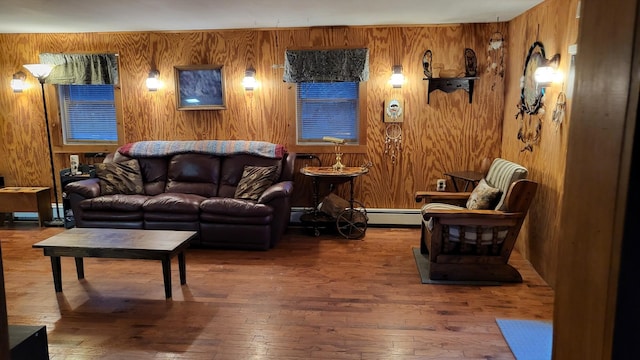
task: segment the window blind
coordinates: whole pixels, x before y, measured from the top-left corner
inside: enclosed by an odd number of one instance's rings
[[[64,140],[66,144],[73,143],[117,143],[116,110],[114,100],[114,89],[112,85],[59,85],[60,102],[61,106]]]
[[[355,82],[322,82],[318,83],[305,82],[297,84],[297,117],[298,121],[297,132],[297,143],[324,143],[323,136],[331,136],[345,139],[349,144],[357,144],[359,132],[359,84]]]

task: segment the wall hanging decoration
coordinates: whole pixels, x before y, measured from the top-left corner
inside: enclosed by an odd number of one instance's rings
[[[566,110],[566,96],[564,92],[560,92],[557,98],[555,107],[552,116],[552,121],[554,124],[557,132],[560,127],[564,119]]]
[[[428,49],[424,52],[422,60],[423,67],[423,71],[425,76],[425,78],[431,78],[433,77],[432,66],[432,51]]]
[[[191,65],[189,66],[175,66],[176,102],[178,110],[213,110],[226,109],[225,103],[224,88],[223,65]]]
[[[402,129],[401,125],[404,117],[404,104],[402,100],[397,98],[392,98],[385,101],[384,106],[384,115],[383,120],[386,125],[385,127],[384,154],[390,156],[393,165],[396,165],[397,158],[402,150]]]
[[[428,81],[427,98],[427,103],[430,104],[430,93],[436,90],[440,90],[446,93],[450,93],[459,90],[466,90],[469,94],[469,103],[472,103],[474,87],[474,82],[477,78],[477,58],[474,50],[465,47],[463,55],[463,67],[457,66],[449,68],[445,68],[443,63],[433,63],[433,52],[430,50],[426,50],[422,57],[422,63],[425,77],[422,79]]]
[[[475,53],[472,49],[468,48],[465,48],[464,52],[465,64],[465,76],[468,77],[475,77],[477,73],[477,58]]]
[[[505,47],[503,34],[499,32],[494,32],[489,39],[489,44],[487,50],[487,61],[488,65],[486,71],[491,77],[492,84],[490,89],[493,91],[498,80],[504,78],[504,65]]]
[[[541,42],[536,41],[531,46],[527,55],[521,80],[521,92],[520,101],[516,118],[520,120],[520,128],[516,137],[525,144],[521,151],[533,151],[533,146],[539,142],[541,133],[542,121],[542,117],[544,113],[543,100],[546,83],[544,86],[536,81],[536,70],[543,67],[552,66],[557,67],[560,56],[559,54],[554,55],[551,60],[546,60],[544,47]]]

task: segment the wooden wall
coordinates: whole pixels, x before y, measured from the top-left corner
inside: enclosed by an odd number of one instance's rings
[[[559,129],[552,123],[551,118],[560,91],[567,92],[570,85],[568,79],[570,60],[568,46],[577,42],[578,24],[576,13],[578,0],[565,1],[559,0],[546,0],[546,1],[509,22],[507,75],[505,85],[505,101],[502,143],[502,157],[526,166],[530,173],[530,177],[540,184],[527,220],[523,226],[516,247],[534,266],[543,278],[553,287],[556,281],[557,251],[562,225],[560,221],[566,162],[568,129],[571,124],[570,115],[571,99],[568,99],[568,107],[565,119]],[[533,151],[522,151],[525,145],[516,138],[523,119],[515,119],[520,96],[520,81],[523,71],[525,59],[530,47],[536,41],[542,42],[548,59],[558,52],[561,56],[560,70],[564,73],[564,83],[548,86],[544,101],[544,113],[539,116],[542,122],[541,136],[538,144],[533,146]],[[523,121],[537,122],[536,116],[530,119],[527,115]]]
[[[13,73],[21,69],[22,64],[37,62],[40,52],[115,52],[119,54],[121,91],[123,101],[124,143],[141,140],[240,139],[261,140],[289,144],[289,131],[296,120],[288,117],[287,90],[291,85],[282,82],[284,53],[287,48],[334,48],[364,46],[370,49],[370,79],[367,83],[367,154],[346,154],[342,162],[355,166],[371,160],[373,166],[370,173],[356,183],[356,197],[372,208],[418,208],[412,197],[415,190],[435,188],[435,183],[445,170],[478,168],[482,158],[499,156],[501,143],[503,106],[503,84],[501,79],[492,90],[492,82],[484,77],[488,37],[497,30],[507,33],[506,24],[401,27],[332,27],[217,31],[54,34],[0,34],[0,78],[5,85],[0,87],[0,133],[2,137],[0,171],[8,185],[32,185],[51,186],[40,89],[36,80],[28,75],[31,88],[20,94],[14,94],[8,85]],[[218,111],[175,111],[174,66],[191,64],[223,64],[227,109]],[[423,81],[422,56],[426,48],[434,51],[433,60],[450,68],[464,69],[464,47],[474,48],[478,57],[480,76],[472,104],[468,104],[468,94],[463,91],[446,94],[438,91],[431,94],[431,105],[426,104],[427,81]],[[384,125],[382,121],[384,99],[392,95],[404,97],[403,150],[395,166],[384,153]],[[82,152],[77,149],[67,150],[60,146],[60,129],[55,112],[52,126],[57,145],[55,160],[57,170],[68,166],[68,154]],[[260,87],[250,95],[240,85],[246,68],[255,67]],[[394,89],[388,84],[393,64],[402,64],[407,81],[401,89]],[[156,92],[146,91],[145,80],[152,67],[159,70],[164,87]],[[296,204],[308,203],[310,198],[302,192],[305,182],[300,182]],[[326,166],[332,163],[332,155],[325,154],[320,156]],[[53,87],[47,86],[49,102],[55,101]]]

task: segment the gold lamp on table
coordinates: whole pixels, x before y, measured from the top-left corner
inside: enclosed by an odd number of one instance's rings
[[[336,162],[332,167],[334,171],[342,171],[345,167],[346,166],[341,163],[341,157],[343,154],[340,149],[340,146],[346,143],[345,139],[334,137],[328,136],[324,136],[322,141],[325,141],[333,143],[335,147],[336,161]]]

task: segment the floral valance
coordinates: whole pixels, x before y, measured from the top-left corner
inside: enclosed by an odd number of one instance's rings
[[[287,50],[285,56],[285,67],[283,81],[288,82],[333,82],[342,81],[357,82],[369,80],[369,53],[367,48],[360,49],[311,50]]]
[[[94,85],[107,84],[118,84],[118,63],[116,54],[74,54],[52,53],[42,53],[40,56],[40,63],[55,65],[50,74],[46,79],[46,83],[68,85],[72,84],[79,85],[83,85],[90,84]]]

